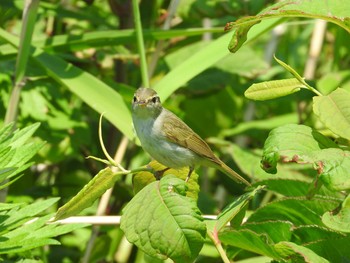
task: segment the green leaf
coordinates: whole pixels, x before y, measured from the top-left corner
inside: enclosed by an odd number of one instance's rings
[[[240,228],[239,230],[250,230],[255,232],[255,233],[268,235],[267,236],[275,243],[277,243],[283,241],[287,241],[291,240],[292,234],[291,230],[294,227],[292,223],[288,221],[283,221],[279,220],[277,221],[253,222],[243,224]]]
[[[276,174],[272,174],[268,173],[261,168],[260,164],[263,151],[259,149],[251,150],[247,149],[243,149],[238,146],[234,144],[230,144],[230,149],[229,153],[237,164],[241,171],[258,181],[272,179],[270,180],[281,179],[287,179],[305,181],[309,181],[301,172],[294,169],[290,165],[284,164],[280,164],[278,170]]]
[[[216,234],[222,230],[241,210],[245,208],[249,201],[259,192],[263,189],[264,189],[264,186],[258,186],[258,187],[253,190],[253,191],[246,193],[238,198],[224,209],[218,216],[216,222],[215,226],[213,230]]]
[[[319,241],[310,242],[309,244],[305,244],[305,248],[306,247],[312,250],[319,255],[323,257],[328,259],[331,262],[342,262],[350,258],[350,252],[349,248],[350,238],[349,236],[346,236],[342,238],[327,239],[323,239]]]
[[[147,185],[155,181],[156,181],[155,174],[150,172],[146,171],[142,171],[135,174],[133,178],[133,185],[135,194],[141,190]],[[154,173],[158,171],[163,171],[167,169],[163,174],[163,177],[170,174],[175,176],[183,180],[186,180],[189,170],[188,168],[176,169],[170,169],[154,160],[147,165],[154,170]],[[198,174],[194,171],[193,171],[189,180],[186,184],[188,188],[186,194],[187,197],[197,200],[199,191],[198,178]]]
[[[332,240],[337,239],[344,238],[345,234],[338,232],[335,231],[325,227],[317,225],[300,225],[302,226],[293,227],[292,233],[293,235],[293,241],[298,244],[302,245],[310,243],[327,239],[328,240]]]
[[[350,140],[350,103],[349,105],[350,97],[350,93],[343,89],[339,88],[326,96],[318,96],[313,98],[313,111],[319,118],[324,125],[336,134],[346,139]]]
[[[160,180],[152,183],[143,188],[129,203],[124,209],[121,221],[121,228],[124,232],[129,242],[133,243],[146,253],[153,257],[161,259],[170,258],[177,262],[192,262],[197,256],[203,245],[206,232],[206,226],[193,199],[186,197],[186,185],[184,181],[171,175],[167,175]]]
[[[88,32],[77,35],[68,34],[54,35],[47,38],[34,39],[32,43],[36,48],[41,48],[50,53],[55,52],[60,53],[72,51],[78,51],[90,48],[96,48],[110,46],[114,46],[134,43],[135,39],[135,30],[131,29],[124,30],[109,30]],[[151,30],[145,29],[143,32],[145,40],[158,40],[169,39],[179,37],[187,37],[201,35],[208,32],[217,33],[222,33],[222,27],[218,28],[197,28],[161,30],[157,29]],[[16,48],[8,44],[0,45],[0,50],[1,58],[12,56],[18,53]]]
[[[2,222],[1,226],[0,227],[0,233],[6,231],[10,231],[8,230],[14,229],[23,223],[27,221],[32,217],[47,209],[59,200],[59,198],[51,198],[46,200],[37,202],[32,204],[26,205],[22,207],[18,207],[14,208],[11,212],[11,216],[6,217]]]
[[[312,157],[311,161],[313,162],[314,166],[320,176],[320,178],[325,185],[327,187],[332,190],[338,191],[350,189],[350,176],[349,172],[350,168],[350,151],[346,151],[341,149],[323,149],[323,150],[316,152]]]
[[[244,93],[245,97],[249,99],[262,101],[276,98],[286,96],[299,91],[302,88],[306,87],[293,77],[292,79],[288,79],[268,81],[260,83],[256,83],[250,86]]]
[[[247,223],[271,221],[277,221],[279,220],[292,222],[295,226],[306,225],[322,225],[321,217],[325,212],[333,209],[338,206],[338,200],[329,200],[329,198],[317,196],[310,200],[303,197],[291,197],[283,199],[278,200],[270,203],[260,208],[255,212],[248,218]]]
[[[265,142],[263,156],[261,162],[262,167],[266,172],[273,173],[277,172],[276,166],[278,161],[281,160],[284,162],[290,162],[303,163],[310,160],[310,154],[315,151],[331,147],[338,147],[334,142],[308,127],[303,125],[289,124],[277,128],[271,131],[268,138]]]
[[[27,1],[23,11],[23,21],[22,23],[23,27],[21,31],[20,41],[17,59],[16,64],[15,79],[15,83],[17,84],[22,81],[25,74],[26,69],[31,47],[30,45],[34,29],[36,22],[37,11],[39,4],[39,0],[35,0],[31,1]]]
[[[153,87],[158,93],[162,100],[164,100],[170,96],[173,92],[182,86],[190,80],[206,69],[212,66],[217,62],[230,54],[225,47],[226,44],[230,38],[230,34],[226,34],[221,37],[211,42],[206,46],[195,53],[172,70],[159,81],[154,84]],[[249,37],[249,41],[251,41],[268,30],[274,27],[277,21],[272,19],[272,20],[265,22],[253,29]]]
[[[329,147],[338,147],[336,144],[327,138],[306,126],[300,125],[286,125],[272,130],[265,143],[263,155],[261,163],[263,169],[270,173],[277,173],[277,163],[280,159],[283,162],[294,162],[300,164],[312,164],[325,186],[332,190],[336,190],[337,191],[350,189],[350,177],[347,171],[350,169],[350,151],[346,151],[338,148],[326,148]]]
[[[100,113],[104,113],[106,118],[126,136],[130,139],[134,138],[131,125],[132,121],[129,106],[126,105],[121,95],[110,87],[91,74],[71,64],[56,56],[51,55],[38,48],[32,48],[33,58],[46,72],[50,76],[56,81],[68,89],[82,99],[86,103],[95,110]],[[4,30],[0,28],[0,37],[14,46],[18,46],[18,39]]]
[[[280,254],[284,256],[282,257],[292,260],[292,262],[300,262],[315,263],[313,262],[323,263],[330,262],[318,255],[310,249],[307,248],[296,244],[291,242],[281,242],[275,245],[276,251]]]
[[[252,26],[263,20],[267,20],[273,18],[298,17],[302,17],[327,20],[340,26],[349,32],[350,32],[350,18],[349,20],[350,7],[346,1],[336,0],[329,2],[314,0],[304,0],[298,1],[284,0],[277,3],[266,8],[257,15],[253,16],[244,17],[234,22],[228,23],[225,28],[226,30],[235,29],[229,45],[229,50],[232,52],[236,52],[238,48],[242,45],[245,40],[248,33]]]
[[[107,167],[99,172],[88,184],[84,186],[85,187],[67,203],[63,206],[59,208],[57,212],[55,217],[55,221],[66,218],[71,216],[76,215],[86,208],[90,206],[107,190],[112,187],[119,176],[118,174],[114,174],[111,169]]]
[[[272,246],[273,242],[269,236],[266,233],[260,234],[248,229],[242,230],[232,230],[221,232],[219,234],[219,238],[224,244],[232,246],[237,247],[262,255],[268,256],[273,259],[280,260],[282,259]]]
[[[348,195],[346,199],[344,201],[339,211],[329,211],[325,213],[322,217],[322,222],[328,227],[334,230],[347,233],[350,233],[350,195]]]

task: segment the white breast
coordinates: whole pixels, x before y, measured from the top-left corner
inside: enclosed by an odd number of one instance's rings
[[[191,166],[195,165],[198,161],[198,156],[190,150],[168,141],[164,135],[162,131],[162,118],[164,118],[164,110],[154,121],[152,118],[140,118],[137,116],[133,116],[133,121],[135,130],[140,140],[142,146],[147,153],[153,158],[162,164],[168,167],[173,168],[181,168],[187,166]]]

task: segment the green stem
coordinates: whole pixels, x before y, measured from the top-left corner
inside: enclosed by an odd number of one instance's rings
[[[35,25],[38,6],[39,4],[39,0],[26,0],[23,12],[22,27],[20,37],[20,41],[19,45],[16,43],[9,43],[16,47],[18,46],[18,53],[16,63],[14,78],[14,84],[5,118],[5,124],[16,121],[17,115],[20,96],[20,92],[24,82],[24,78],[30,52],[31,48],[31,41]]]
[[[316,89],[311,86],[304,81],[306,80],[303,80],[303,84],[305,85],[307,89],[313,92],[317,95],[319,96],[323,96],[323,94],[321,93]]]
[[[231,262],[227,256],[224,250],[220,241],[217,236],[218,235],[213,235],[215,234],[207,230],[207,233],[209,237],[213,242],[222,259],[224,263],[231,263]]]
[[[140,59],[142,82],[144,88],[149,88],[150,86],[148,74],[148,71],[146,57],[144,43],[142,29],[141,18],[139,10],[139,5],[138,0],[132,0],[133,11],[134,17],[135,29],[136,33],[137,43]]]

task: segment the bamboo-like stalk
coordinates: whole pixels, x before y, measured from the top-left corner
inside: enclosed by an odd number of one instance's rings
[[[141,73],[142,79],[142,86],[145,88],[149,88],[150,84],[148,74],[148,69],[145,50],[143,37],[142,28],[141,18],[139,8],[139,1],[137,0],[132,0],[133,13],[134,17],[135,29],[136,31],[137,45],[140,58]]]

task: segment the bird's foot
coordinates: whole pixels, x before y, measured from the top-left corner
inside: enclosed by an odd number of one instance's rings
[[[165,171],[169,170],[171,168],[166,168],[158,171],[154,171],[153,173],[156,179],[156,180],[160,180],[162,177]]]

